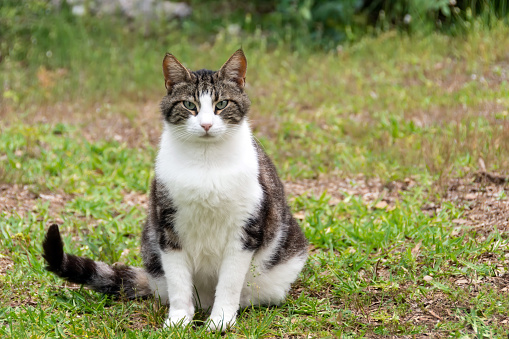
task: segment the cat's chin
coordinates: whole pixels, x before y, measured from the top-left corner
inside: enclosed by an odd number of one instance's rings
[[[179,140],[180,143],[191,144],[210,144],[219,143],[223,141],[224,141],[221,137],[221,136],[206,134],[208,135],[200,135],[191,137],[186,139],[185,141]]]
[[[222,134],[212,134],[208,133],[193,138],[194,140],[198,142],[209,143],[214,143],[224,141],[225,139]]]

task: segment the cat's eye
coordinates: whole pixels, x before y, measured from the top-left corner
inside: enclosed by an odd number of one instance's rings
[[[228,102],[227,100],[225,100],[218,102],[216,105],[216,109],[221,110],[225,108],[227,106]]]
[[[189,101],[183,101],[183,106],[188,109],[190,110],[194,110],[196,109],[196,105],[193,103]]]

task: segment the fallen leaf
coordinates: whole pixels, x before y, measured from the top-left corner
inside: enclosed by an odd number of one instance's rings
[[[422,245],[422,240],[420,240],[411,251],[411,253],[413,257],[417,257],[419,253],[421,245]]]
[[[442,318],[434,312],[433,311],[428,309],[428,311],[431,315],[440,320],[442,320]]]

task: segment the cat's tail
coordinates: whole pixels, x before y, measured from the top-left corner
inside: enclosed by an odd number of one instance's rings
[[[131,299],[145,297],[154,294],[153,290],[150,283],[150,277],[144,269],[122,265],[117,265],[111,266],[105,263],[86,258],[75,256],[64,252],[62,239],[57,225],[53,223],[50,227],[45,237],[43,244],[44,253],[43,256],[48,264],[46,270],[50,271],[72,283],[83,284],[98,292],[119,296],[124,296]]]

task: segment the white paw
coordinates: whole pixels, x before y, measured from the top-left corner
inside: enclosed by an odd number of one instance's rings
[[[183,311],[178,311],[176,312],[172,312],[172,314],[165,320],[164,324],[164,328],[175,327],[184,327],[188,325],[192,320],[193,318],[185,312]]]
[[[211,316],[208,320],[206,324],[207,328],[208,331],[221,332],[223,332],[234,325],[235,325],[236,319],[236,314],[232,314],[234,315],[228,317],[216,316]]]

